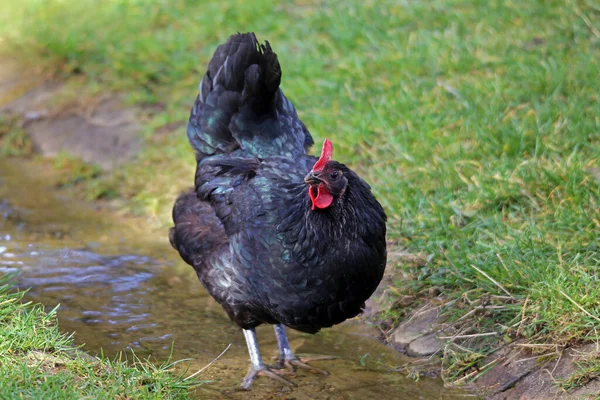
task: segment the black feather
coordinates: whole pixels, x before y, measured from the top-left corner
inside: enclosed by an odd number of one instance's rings
[[[281,80],[281,70],[277,56],[272,50],[270,44],[260,45],[253,33],[232,35],[226,43],[218,47],[209,64],[208,69],[200,84],[200,91],[190,115],[187,131],[189,142],[196,151],[198,161],[208,155],[231,152],[238,148],[248,150],[258,157],[281,155],[296,156],[304,153],[313,143],[312,137],[304,125],[299,119],[295,110],[279,87]]]
[[[317,159],[307,155],[305,150],[313,143],[311,135],[299,119],[294,108],[280,89],[281,71],[277,57],[268,43],[259,46],[254,34],[237,34],[217,49],[200,86],[200,93],[192,109],[187,136],[196,151],[197,165],[194,190],[179,196],[172,213],[175,226],[170,233],[171,242],[186,262],[192,265],[209,293],[224,307],[231,319],[245,329],[264,323],[281,323],[299,330],[313,333],[357,315],[382,278],[386,261],[386,215],[366,183],[345,165],[332,161],[327,165],[340,171],[345,180],[335,193],[335,201],[325,209],[312,210],[307,185],[303,179]]]

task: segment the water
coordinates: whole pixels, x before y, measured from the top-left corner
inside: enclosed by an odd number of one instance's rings
[[[75,333],[76,344],[85,344],[84,351],[113,357],[122,351],[132,349],[140,356],[151,356],[158,361],[189,359],[185,364],[191,372],[202,368],[231,344],[230,349],[199,377],[213,381],[197,389],[199,397],[209,399],[263,399],[284,397],[298,399],[450,399],[467,396],[444,389],[440,380],[423,378],[418,382],[392,370],[409,361],[378,341],[374,330],[356,319],[314,335],[290,332],[290,344],[298,354],[324,354],[338,356],[338,360],[314,362],[332,373],[328,377],[302,372],[290,378],[300,387],[293,389],[285,388],[265,378],[258,378],[250,392],[235,390],[248,368],[248,356],[241,330],[231,323],[223,310],[204,290],[190,267],[186,266],[167,243],[167,228],[149,232],[146,224],[137,220],[125,219],[66,197],[53,188],[51,172],[38,161],[0,160],[0,273],[17,272],[17,286],[30,289],[26,298],[51,308],[60,304],[58,316],[62,331]],[[271,326],[260,326],[257,331],[264,359],[269,359],[277,353],[275,336]]]

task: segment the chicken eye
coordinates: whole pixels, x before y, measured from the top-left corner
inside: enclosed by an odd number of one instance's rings
[[[338,171],[335,171],[330,174],[331,181],[332,180],[337,180],[339,176],[339,175]]]

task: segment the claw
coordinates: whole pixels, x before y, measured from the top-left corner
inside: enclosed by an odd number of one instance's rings
[[[312,355],[308,357],[296,357],[296,358],[301,360],[306,363],[314,361],[331,360],[339,359],[340,358],[336,356],[326,355]]]
[[[263,365],[264,366],[258,367],[252,366],[243,380],[240,388],[244,390],[248,390],[258,375],[270,378],[275,380],[287,386],[292,387],[297,387],[297,385],[285,378],[283,378],[279,372],[272,371],[271,369]]]
[[[290,370],[294,371],[298,368],[307,370],[314,373],[319,373],[325,375],[331,374],[326,370],[315,367],[308,364],[309,359],[295,358],[291,359],[285,360],[283,364]]]
[[[275,362],[277,363],[271,364],[266,364],[267,368],[272,371],[272,372],[281,376],[286,376],[295,375],[295,371],[292,369],[288,367],[283,363],[279,361]]]
[[[300,357],[294,356],[284,359],[280,358],[273,368],[281,370],[286,367],[290,372],[288,373],[295,373],[297,369],[302,369],[307,370],[314,373],[319,373],[325,375],[331,374],[326,370],[319,368],[313,366],[307,363],[312,361],[329,360],[336,359],[339,357],[331,356],[322,356]]]
[[[295,372],[298,368],[325,375],[329,375],[328,371],[309,365],[307,362],[321,360],[329,360],[339,358],[334,356],[322,356],[300,357],[296,356],[292,351],[290,347],[285,328],[282,324],[275,324],[275,332],[277,337],[279,350],[279,359],[276,368],[282,369],[286,368],[291,371]]]

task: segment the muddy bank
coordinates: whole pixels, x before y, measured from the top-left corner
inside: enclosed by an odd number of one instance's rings
[[[420,305],[415,307],[397,327],[384,331],[383,340],[398,351],[413,358],[414,362],[406,365],[406,370],[440,375],[450,387],[461,387],[492,400],[502,400],[595,399],[600,397],[600,383],[598,372],[593,368],[586,370],[586,363],[596,361],[600,356],[600,348],[598,343],[583,345],[563,346],[548,344],[531,344],[523,340],[515,340],[506,344],[507,338],[493,332],[481,334],[463,328],[469,325],[474,325],[477,319],[485,318],[485,306],[474,305],[472,317],[464,321],[448,322],[448,308],[456,306],[455,301],[449,301],[442,296],[434,294],[428,298],[419,299]],[[456,364],[446,362],[450,357],[459,354],[466,355],[462,361],[469,358],[471,348],[473,365],[464,369],[459,376],[453,375]],[[477,348],[490,355],[480,358],[477,354]],[[382,325],[375,315],[370,315],[371,319]],[[386,293],[382,292],[381,299],[385,302]],[[561,388],[560,382],[570,382],[570,386],[565,384]],[[494,349],[490,353],[483,349]],[[399,299],[394,299],[396,307]]]
[[[142,142],[139,134],[142,125],[138,122],[139,109],[124,106],[121,96],[106,93],[98,94],[84,93],[78,85],[60,81],[45,75],[42,71],[31,68],[24,71],[22,66],[9,59],[0,60],[0,114],[4,123],[14,124],[23,129],[31,140],[36,151],[46,156],[54,157],[64,152],[75,156],[88,163],[96,164],[105,169],[111,169],[124,162],[130,161],[141,148]]]

